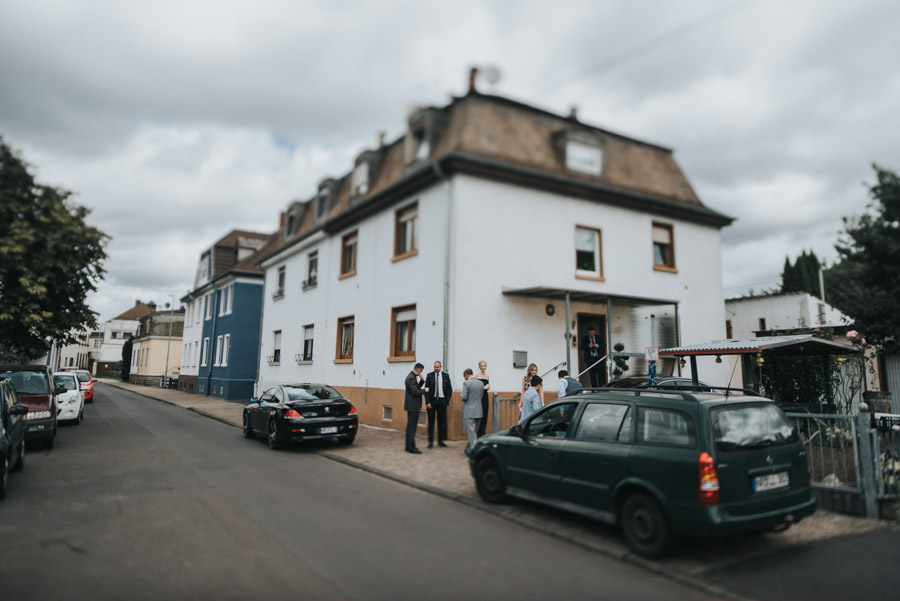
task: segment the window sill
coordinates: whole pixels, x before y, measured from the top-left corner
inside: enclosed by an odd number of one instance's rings
[[[334,363],[337,364],[351,364],[353,363],[353,359],[352,357],[350,358],[340,358],[334,359]]]
[[[284,297],[284,293],[282,292],[276,292],[272,294],[272,297],[273,301],[277,301],[283,299]]]
[[[656,271],[672,273],[678,273],[678,269],[674,267],[669,266],[660,264],[654,264],[653,268],[655,272]]]
[[[297,358],[298,359],[295,359],[296,364],[301,365],[312,365],[314,361],[310,360],[306,360]]]
[[[576,279],[595,281],[601,282],[605,282],[605,278],[602,276],[593,275],[589,274],[576,273],[575,276]]]
[[[390,363],[415,362],[417,357],[413,356],[390,356],[386,358],[387,362]]]
[[[414,249],[398,255],[396,255],[392,258],[392,262],[396,262],[418,255],[418,249]]]
[[[317,286],[317,281],[315,281],[311,283],[304,283],[302,286],[302,291],[308,291],[316,288]]]
[[[355,269],[350,271],[343,273],[338,276],[338,280],[341,280],[357,275],[357,270]]]
[[[269,361],[268,364],[270,366],[280,366],[280,361]]]

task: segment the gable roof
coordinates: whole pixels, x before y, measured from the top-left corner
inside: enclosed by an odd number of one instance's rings
[[[134,306],[111,320],[136,321],[141,320],[141,318],[154,312],[154,309],[145,304],[141,300],[136,300],[135,306]]]

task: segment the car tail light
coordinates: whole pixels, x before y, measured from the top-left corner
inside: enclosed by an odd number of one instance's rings
[[[351,405],[351,407],[348,413],[348,415],[357,415],[357,411],[355,407]]]
[[[701,452],[698,463],[698,499],[699,503],[707,505],[715,505],[720,503],[720,487],[714,460],[707,452]]]
[[[303,416],[297,411],[293,409],[289,409],[284,415],[285,418],[300,419],[302,419]]]

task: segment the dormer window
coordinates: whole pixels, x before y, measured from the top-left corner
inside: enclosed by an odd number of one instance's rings
[[[428,159],[430,152],[430,145],[426,137],[424,128],[414,132],[414,161],[420,161]]]
[[[316,199],[315,203],[316,211],[316,221],[320,221],[327,215],[328,207],[328,196],[325,194],[320,194]]]
[[[351,181],[352,191],[352,196],[362,196],[368,193],[369,185],[369,165],[367,161],[361,161],[355,168],[353,172]]]
[[[573,140],[568,140],[565,149],[565,153],[566,167],[570,170],[597,176],[602,175],[603,166],[602,163],[602,150],[600,146]]]

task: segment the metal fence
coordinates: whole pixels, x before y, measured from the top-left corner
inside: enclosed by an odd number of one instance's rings
[[[803,443],[806,447],[813,486],[817,488],[840,489],[857,494],[861,493],[859,473],[859,448],[855,416],[827,414],[787,413],[797,430]]]
[[[900,414],[875,414],[875,427],[871,430],[872,442],[874,448],[875,476],[876,487],[879,498],[893,501],[900,500]]]

